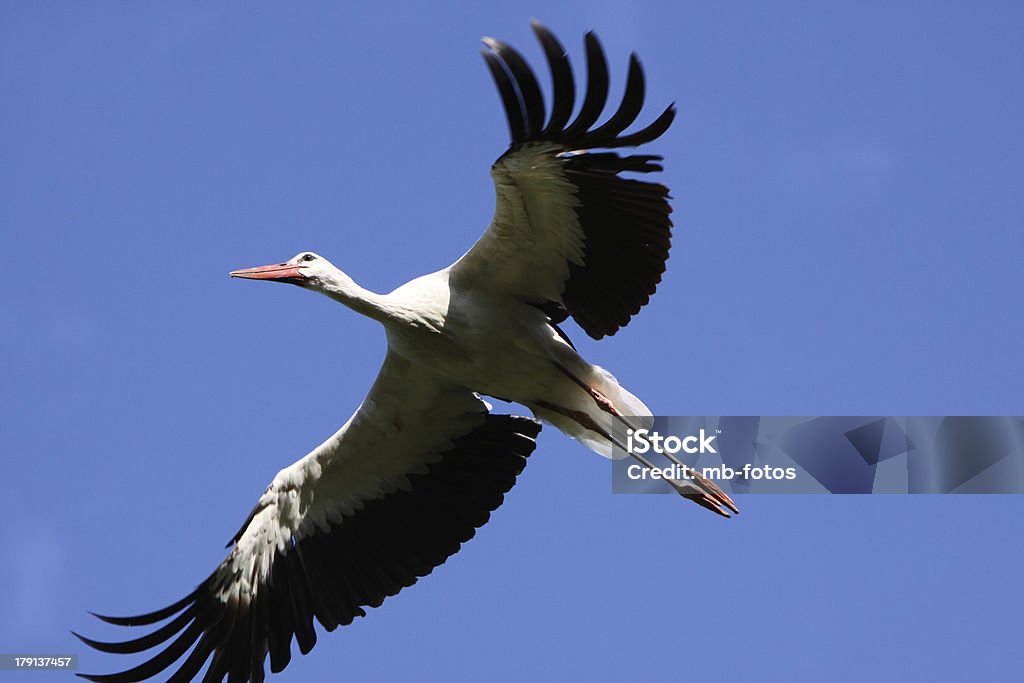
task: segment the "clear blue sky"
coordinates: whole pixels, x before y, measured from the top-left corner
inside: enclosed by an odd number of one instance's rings
[[[649,116],[674,99],[678,123],[651,151],[664,153],[678,223],[668,272],[652,304],[621,334],[597,344],[570,327],[579,346],[661,414],[1020,414],[1024,392],[1021,255],[1024,251],[1024,7],[1019,3],[461,3],[429,8],[380,3],[152,3],[4,2],[0,8],[0,242],[5,263],[0,308],[0,414],[4,491],[0,501],[0,651],[79,652],[84,672],[107,672],[129,661],[85,651],[66,629],[110,637],[86,612],[135,613],[171,603],[204,578],[270,478],[346,420],[372,382],[385,349],[382,331],[334,303],[293,288],[232,281],[226,272],[316,249],[373,290],[384,291],[455,260],[484,229],[494,202],[487,168],[507,143],[506,124],[476,42],[486,34],[508,40],[541,65],[527,21],[534,15],[555,30],[580,65],[582,32],[593,27],[604,41],[619,91],[629,50],[638,50],[649,74]],[[812,680],[1019,680],[1021,665],[1021,496],[745,496],[740,518],[726,522],[670,496],[612,496],[607,463],[549,428],[519,485],[478,536],[442,568],[352,626],[327,636],[274,680],[563,680],[673,677]]]

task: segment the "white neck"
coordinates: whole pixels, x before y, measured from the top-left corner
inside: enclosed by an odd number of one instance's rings
[[[363,315],[376,320],[386,325],[400,322],[401,318],[400,313],[388,300],[388,296],[375,293],[360,286],[350,277],[338,269],[330,279],[325,279],[317,289],[326,295]]]

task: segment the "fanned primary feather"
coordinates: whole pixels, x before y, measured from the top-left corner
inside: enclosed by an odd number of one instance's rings
[[[150,633],[121,642],[103,642],[79,636],[84,644],[109,654],[150,654],[146,661],[119,673],[82,677],[107,683],[139,681],[170,671],[169,681],[202,681],[263,682],[266,658],[275,673],[288,666],[293,639],[304,655],[317,643],[316,620],[326,632],[348,624],[444,562],[486,522],[516,481],[534,447],[541,423],[525,417],[491,414],[482,393],[519,403],[603,455],[615,457],[613,427],[650,411],[608,372],[582,359],[558,325],[570,315],[595,339],[616,332],[644,305],[658,284],[670,248],[669,194],[665,186],[619,176],[660,171],[660,157],[602,151],[652,142],[666,131],[675,113],[671,106],[646,128],[624,134],[640,114],[644,98],[644,75],[636,55],[631,56],[623,101],[603,124],[598,125],[608,97],[608,69],[600,44],[592,33],[586,34],[587,84],[579,114],[571,121],[577,91],[567,54],[549,30],[533,23],[553,76],[553,103],[548,113],[539,84],[525,60],[505,43],[488,38],[484,55],[506,110],[513,143],[492,168],[497,198],[494,220],[476,245],[451,267],[419,278],[383,296],[364,289],[322,257],[306,251],[283,263],[232,272],[235,277],[290,283],[317,291],[385,325],[389,350],[377,379],[359,409],[341,429],[306,456],[278,473],[230,543],[230,552],[216,570],[189,595],[164,609],[131,617],[96,616],[114,626],[152,626]],[[669,482],[684,496],[724,516],[736,506],[712,482]]]

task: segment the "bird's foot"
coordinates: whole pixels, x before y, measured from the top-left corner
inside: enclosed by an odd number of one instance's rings
[[[729,510],[738,515],[739,510],[730,497],[716,484],[704,476],[694,468],[682,463],[678,458],[665,453],[679,467],[684,474],[682,479],[666,477],[662,478],[680,495],[715,513],[727,518],[731,517]],[[649,469],[653,469],[654,465],[644,457],[635,453],[629,453],[632,457]]]

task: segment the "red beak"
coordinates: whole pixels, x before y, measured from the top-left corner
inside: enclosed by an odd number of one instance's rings
[[[284,263],[264,266],[246,269],[236,270],[228,273],[232,277],[251,279],[291,282],[302,281],[308,279],[300,272],[300,268],[297,264]]]

